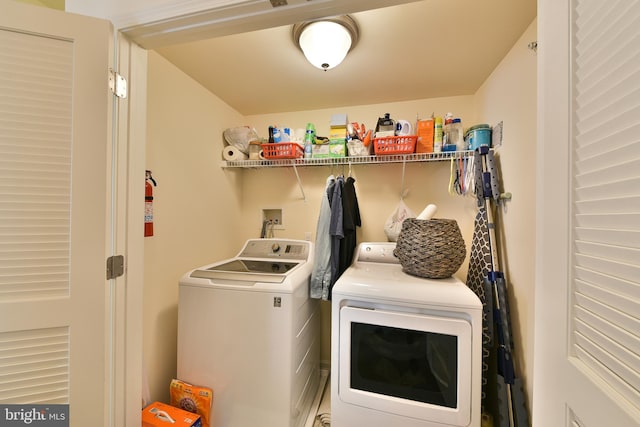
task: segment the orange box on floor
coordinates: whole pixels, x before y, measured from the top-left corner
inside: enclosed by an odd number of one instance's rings
[[[199,415],[159,402],[154,402],[142,410],[142,427],[202,427],[201,417]]]
[[[202,424],[202,427],[209,427],[213,397],[213,389],[206,387],[193,385],[177,379],[172,379],[170,386],[170,404],[181,409],[200,415]]]

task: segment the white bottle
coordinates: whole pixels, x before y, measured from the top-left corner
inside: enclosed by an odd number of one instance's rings
[[[450,126],[450,130],[449,143],[456,145],[456,151],[464,151],[465,149],[463,130],[462,126],[461,119],[457,118],[454,118]]]
[[[283,142],[282,141],[282,137],[280,129],[278,127],[274,127],[273,130],[273,138],[275,143]]]

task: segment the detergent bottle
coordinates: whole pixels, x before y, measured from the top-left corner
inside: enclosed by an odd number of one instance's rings
[[[315,140],[315,127],[312,123],[308,123],[306,127],[305,135],[304,140],[304,158],[312,158],[312,145]]]

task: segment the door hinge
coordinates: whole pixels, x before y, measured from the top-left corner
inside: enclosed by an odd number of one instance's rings
[[[124,256],[120,255],[115,255],[108,258],[106,264],[106,272],[107,280],[114,279],[123,275],[124,273]]]
[[[127,98],[127,80],[123,76],[111,69],[109,71],[109,87],[112,92],[119,98]]]

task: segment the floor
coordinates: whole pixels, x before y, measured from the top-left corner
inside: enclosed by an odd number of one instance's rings
[[[305,427],[330,427],[331,423],[330,414],[331,404],[330,381],[329,372],[325,370],[321,370],[320,387],[312,405],[311,411],[305,424]],[[481,427],[495,427],[490,417],[483,415],[481,423]]]
[[[330,427],[330,391],[329,370],[321,370],[320,385],[317,393],[312,404],[312,408],[306,422],[305,427]]]

